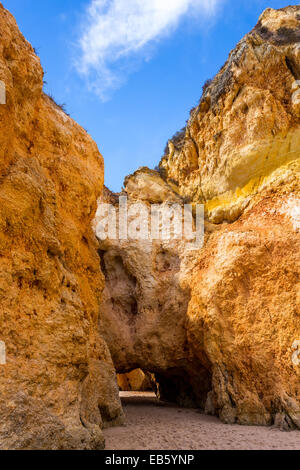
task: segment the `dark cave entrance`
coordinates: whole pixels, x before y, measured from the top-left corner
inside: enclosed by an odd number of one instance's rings
[[[205,353],[195,355],[189,346],[187,336],[187,311],[190,298],[190,290],[182,287],[176,277],[179,267],[179,259],[160,247],[146,258],[144,252],[136,251],[136,247],[128,249],[129,254],[117,245],[107,246],[103,245],[99,253],[106,283],[101,310],[100,328],[109,347],[118,377],[118,383],[121,394],[127,393],[150,393],[161,402],[174,404],[184,408],[192,408],[204,411],[212,391],[212,367]],[[154,266],[147,266],[148,258],[155,261]],[[141,273],[136,269],[139,265]]]
[[[210,372],[202,367],[190,374],[187,370],[174,368],[158,372],[150,372],[139,369],[135,369],[127,373],[118,374],[118,382],[121,398],[133,396],[143,399],[148,398],[155,398],[164,403],[174,404],[180,407],[198,409],[205,411],[209,394],[212,388],[212,378]]]

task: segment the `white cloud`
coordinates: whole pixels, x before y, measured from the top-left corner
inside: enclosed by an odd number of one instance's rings
[[[104,100],[108,97],[112,90],[118,88],[130,72],[132,65],[132,60],[143,57],[148,59],[149,47],[163,37],[173,32],[179,22],[185,15],[210,16],[215,12],[222,0],[90,0],[83,24],[82,34],[79,42],[80,48],[80,57],[77,61],[76,65],[79,71],[87,78],[92,89]]]

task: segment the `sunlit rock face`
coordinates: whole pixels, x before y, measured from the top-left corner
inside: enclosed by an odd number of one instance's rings
[[[212,389],[206,411],[219,415],[225,423],[254,424],[270,425],[275,422],[285,429],[300,428],[300,367],[293,359],[293,346],[300,336],[300,285],[299,281],[300,261],[300,196],[299,191],[285,196],[276,194],[257,203],[236,222],[212,235],[198,259],[189,282],[191,289],[191,299],[188,310],[188,341],[195,354],[203,348],[212,366]]]
[[[96,240],[91,228],[91,221],[96,210],[96,202],[103,185],[103,159],[91,138],[48,97],[43,92],[43,73],[40,62],[29,43],[23,38],[12,16],[0,5],[0,78],[6,85],[6,105],[0,105],[0,133],[1,137],[0,160],[0,340],[6,349],[5,365],[2,356],[0,368],[0,449],[100,449],[105,445],[101,430],[105,421],[117,420],[122,416],[115,373],[109,351],[97,328],[99,307],[104,281],[100,268]]]
[[[281,10],[267,9],[261,16],[257,25],[237,46],[231,53],[228,60],[216,77],[205,86],[203,95],[198,106],[192,110],[186,129],[171,141],[160,166],[167,179],[177,183],[181,195],[189,198],[195,202],[201,201],[205,204],[207,216],[212,223],[235,222],[256,195],[264,196],[278,190],[283,186],[291,192],[298,184],[300,145],[300,77],[300,6],[292,6]]]
[[[100,330],[108,343],[117,372],[125,373],[137,368],[155,373],[159,397],[188,406],[199,406],[207,413],[217,415],[226,423],[276,425],[284,429],[300,428],[300,369],[297,349],[300,338],[300,258],[300,208],[299,153],[300,120],[298,99],[300,7],[288,7],[277,11],[269,9],[264,12],[255,28],[238,45],[221,71],[206,89],[199,105],[192,113],[186,129],[169,142],[169,150],[161,162],[160,173],[143,168],[125,180],[124,194],[129,197],[129,203],[138,201],[160,204],[178,200],[204,203],[206,208],[205,243],[202,249],[187,252],[184,242],[146,242],[107,240],[99,245],[106,285],[101,310]],[[106,191],[102,200],[109,201],[117,207],[117,196]]]

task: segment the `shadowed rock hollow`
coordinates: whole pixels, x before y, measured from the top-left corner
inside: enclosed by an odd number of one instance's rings
[[[188,343],[186,314],[190,299],[190,289],[185,280],[187,274],[182,261],[190,256],[184,252],[185,243],[176,241],[163,243],[159,242],[106,240],[100,244],[100,252],[102,269],[105,274],[106,281],[101,308],[100,329],[108,343],[117,372],[122,374],[138,368],[156,374],[160,396],[177,401],[183,405],[204,407],[207,394],[210,390],[211,377],[206,358],[201,361],[193,355]],[[155,185],[161,184],[164,197],[169,190],[170,200],[179,197],[162,181],[157,173],[144,169],[133,176],[139,180],[139,190],[151,192],[152,177]],[[114,197],[107,189],[101,201],[114,203]],[[129,204],[137,200],[129,198]],[[186,260],[186,270],[188,265]]]

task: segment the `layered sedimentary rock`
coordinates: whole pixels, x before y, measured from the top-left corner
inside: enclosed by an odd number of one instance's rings
[[[186,128],[169,142],[168,148],[160,166],[166,177],[177,183],[180,194],[195,202],[202,201],[205,205],[207,215],[211,222],[217,223],[234,221],[240,216],[256,194],[266,194],[278,190],[283,184],[292,191],[298,184],[296,176],[299,172],[300,134],[300,49],[299,6],[292,6],[281,10],[267,9],[261,16],[257,25],[237,46],[231,53],[227,62],[213,80],[207,82],[200,103],[192,112]]]
[[[300,133],[298,81],[299,77],[300,7],[288,7],[277,11],[269,9],[264,12],[254,30],[240,42],[221,71],[207,87],[198,107],[193,111],[186,129],[169,142],[169,151],[160,163],[160,175],[144,167],[126,179],[123,195],[128,195],[128,206],[138,201],[148,204],[163,204],[178,202],[204,203],[206,208],[205,241],[202,249],[189,251],[184,241],[107,240],[100,243],[102,266],[107,279],[102,306],[101,326],[118,372],[125,373],[137,368],[155,373],[159,397],[187,405],[199,406],[207,413],[219,416],[226,423],[277,425],[284,429],[300,428],[300,369],[295,350],[300,342],[300,258],[300,186],[299,177]],[[117,196],[106,192],[103,199],[117,207]]]
[[[96,209],[96,202],[103,185],[103,159],[91,138],[48,97],[43,92],[43,73],[40,62],[29,43],[22,37],[12,16],[0,4],[0,78],[6,85],[6,105],[0,105],[0,133],[1,137],[0,162],[0,340],[6,347],[6,365],[0,365],[0,449],[92,449],[103,448],[104,444],[101,428],[106,421],[118,420],[122,415],[115,374],[109,351],[97,328],[99,304],[105,280],[100,270],[96,240],[91,228],[91,222]]]

